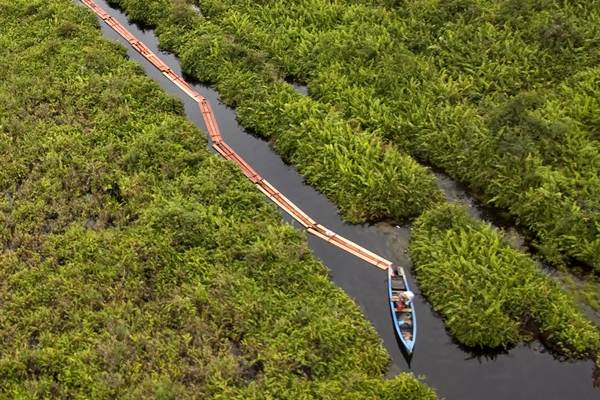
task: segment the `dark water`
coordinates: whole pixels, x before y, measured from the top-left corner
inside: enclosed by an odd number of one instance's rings
[[[296,83],[291,83],[291,85],[297,93],[301,94],[305,96],[308,96],[308,87],[304,85]]]
[[[329,267],[333,281],[347,292],[360,306],[379,334],[392,358],[390,374],[411,369],[416,375],[425,375],[425,382],[435,388],[440,395],[448,399],[548,399],[589,399],[600,398],[600,392],[592,388],[593,363],[589,361],[571,362],[558,362],[538,344],[521,346],[492,358],[475,356],[460,349],[447,334],[440,319],[423,299],[413,279],[409,278],[415,290],[419,332],[415,353],[410,368],[402,355],[395,338],[386,296],[386,273],[310,235],[309,242],[314,254]],[[408,227],[396,227],[384,224],[365,226],[350,225],[342,222],[334,205],[311,187],[304,184],[303,179],[294,169],[284,164],[267,143],[247,133],[237,124],[234,111],[221,104],[216,91],[201,85],[193,86],[211,102],[223,136],[230,145],[263,176],[318,222],[398,264],[410,267],[410,262],[406,252],[410,231]],[[140,63],[148,75],[166,91],[183,101],[188,118],[201,128],[205,129],[197,104],[174,86],[108,27],[101,22],[103,34],[110,38],[126,45],[130,58]],[[180,65],[175,56],[158,51],[157,40],[152,31],[143,31],[129,23],[121,12],[110,8],[104,0],[97,3],[122,23],[175,71],[181,73]],[[475,214],[482,212],[463,190],[446,177],[438,175],[440,185],[450,199],[467,203]],[[292,225],[299,226],[292,219],[283,215]],[[298,86],[296,90],[306,94],[305,88]]]

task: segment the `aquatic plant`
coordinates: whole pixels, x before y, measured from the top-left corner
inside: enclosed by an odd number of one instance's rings
[[[215,86],[229,105],[236,107],[241,125],[266,138],[318,188],[335,201],[350,220],[410,218],[430,208],[419,221],[441,218],[448,211],[451,215],[443,237],[418,227],[413,249],[431,282],[422,282],[433,304],[446,318],[448,329],[464,344],[475,347],[509,347],[531,336],[524,328],[530,322],[539,328],[544,339],[561,353],[578,358],[597,353],[597,330],[553,281],[544,275],[530,257],[504,243],[500,234],[442,205],[428,178],[417,167],[403,193],[400,177],[384,193],[386,179],[404,169],[393,167],[379,177],[372,171],[391,168],[382,155],[389,151],[397,160],[393,165],[413,170],[406,153],[443,169],[475,190],[483,199],[510,212],[518,223],[534,235],[534,242],[546,259],[559,264],[572,257],[596,268],[598,264],[598,165],[598,145],[594,135],[597,52],[593,44],[598,9],[586,4],[587,31],[580,32],[572,22],[579,12],[564,3],[551,2],[558,19],[528,2],[403,2],[401,8],[395,2],[251,1],[198,1],[202,16],[184,26],[171,22],[169,15],[155,24],[163,47],[178,54],[188,74]],[[282,78],[308,84],[310,99],[297,94]],[[564,317],[549,313],[555,307],[574,315],[573,326],[567,326]],[[468,305],[460,304],[456,291],[462,288],[470,295]],[[143,7],[144,1],[122,0],[125,9]],[[420,179],[425,182],[423,191],[413,189]],[[529,294],[536,292],[547,294],[549,301]],[[442,282],[430,277],[437,273],[447,279]],[[436,262],[448,266],[447,271],[435,266]],[[567,46],[556,46],[563,37]]]
[[[278,0],[264,2],[206,0],[199,3],[205,18],[226,33],[239,51],[260,52],[262,60],[287,77],[308,84],[312,98],[333,106],[348,120],[360,128],[378,135],[395,147],[446,171],[454,178],[466,183],[486,201],[509,212],[518,224],[535,239],[534,243],[547,260],[558,265],[574,259],[600,271],[600,177],[600,157],[598,137],[600,49],[597,45],[600,3],[595,1],[574,4],[556,1],[539,2],[506,0],[502,1],[403,2],[377,1],[326,2],[317,0],[290,2]]]
[[[531,336],[531,323],[539,330],[540,338],[561,353],[573,357],[593,357],[600,352],[600,330],[580,312],[573,299],[550,277],[541,271],[532,258],[511,246],[504,238],[501,232],[483,222],[475,221],[462,206],[447,204],[424,213],[415,223],[411,240],[410,251],[421,290],[444,319],[447,328],[458,341],[468,347],[481,348],[505,348],[510,347]]]
[[[278,69],[266,60],[264,52],[245,46],[243,42],[228,34],[207,19],[197,16],[192,23],[182,26],[166,15],[157,25],[157,32],[162,47],[178,55],[187,74],[215,86],[224,102],[236,108],[240,123],[247,129],[272,141],[279,153],[305,176],[308,182],[335,202],[346,220],[353,222],[388,220],[403,221],[414,218],[431,205],[441,201],[442,197],[433,177],[425,167],[421,166],[409,156],[384,143],[374,132],[357,128],[356,124],[349,123],[335,109],[295,92]],[[127,11],[136,14],[149,2],[123,1],[118,3]],[[151,18],[144,23],[154,23]],[[244,26],[243,19],[237,25]]]
[[[124,48],[101,38],[96,17],[70,0],[0,0],[0,249],[0,398],[184,399],[189,398],[341,398],[381,398],[434,399],[436,394],[413,376],[405,373],[391,380],[383,379],[388,357],[377,336],[356,305],[329,281],[326,270],[309,252],[305,237],[283,221],[277,211],[231,164],[208,152],[204,136],[184,118],[182,103],[164,94],[143,72],[140,66],[127,60]]]

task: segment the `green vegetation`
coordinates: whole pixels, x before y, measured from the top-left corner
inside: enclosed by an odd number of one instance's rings
[[[396,148],[442,169],[471,188],[496,207],[507,210],[524,229],[530,231],[544,257],[557,264],[574,259],[600,271],[600,67],[600,1],[568,2],[553,0],[478,0],[334,1],[308,0],[291,2],[282,0],[197,0],[204,18],[200,24],[179,24],[179,35],[190,43],[171,47],[182,55],[200,43],[191,41],[192,37],[202,38],[202,26],[219,25],[219,38],[224,32],[236,58],[253,57],[260,64],[267,63],[280,76],[307,83],[311,97],[321,104],[333,105],[349,124],[384,139]],[[205,49],[225,48],[218,39],[210,46],[205,38]],[[123,0],[129,10],[147,2]],[[172,25],[162,23],[166,35],[173,30]],[[256,104],[264,99],[257,95]]]
[[[580,278],[576,278],[570,273],[566,271],[562,271],[559,275],[559,279],[564,286],[573,297],[579,302],[588,306],[593,310],[598,313],[600,312],[600,283],[599,278],[593,275],[585,275]]]
[[[184,119],[181,104],[163,93],[135,64],[126,60],[124,49],[101,39],[95,16],[68,0],[0,0],[0,257],[0,397],[25,399],[52,398],[132,399],[235,398],[434,399],[436,394],[407,373],[390,380],[382,379],[388,359],[372,327],[364,320],[357,306],[328,280],[326,269],[309,254],[305,238],[281,220],[280,216],[232,165],[208,153],[203,135]]]
[[[264,52],[246,47],[234,37],[223,32],[219,26],[197,15],[181,1],[165,5],[165,1],[113,0],[112,4],[121,6],[134,20],[149,26],[158,26],[157,32],[162,47],[178,55],[187,74],[215,86],[226,103],[237,108],[238,119],[245,128],[272,141],[278,152],[304,175],[309,183],[336,202],[345,218],[353,222],[375,221],[389,219],[400,221],[415,217],[442,198],[432,175],[410,157],[383,143],[380,137],[373,132],[361,130],[357,121],[348,121],[333,108],[298,93],[282,79],[281,72],[266,60]],[[162,15],[145,10],[160,10],[164,10]]]
[[[547,344],[568,357],[592,357],[600,352],[600,333],[556,282],[541,272],[531,257],[507,245],[500,232],[475,221],[453,205],[440,205],[439,194],[431,188],[431,179],[404,152],[437,165],[468,184],[492,204],[508,210],[537,237],[542,254],[559,265],[568,256],[599,267],[600,192],[598,142],[594,129],[598,72],[593,67],[597,55],[588,31],[575,43],[547,20],[536,20],[537,25],[550,24],[542,37],[524,39],[520,29],[531,29],[531,20],[547,15],[529,3],[474,1],[406,1],[396,7],[396,2],[350,1],[260,1],[204,0],[197,3],[201,16],[184,1],[112,0],[137,21],[156,28],[162,46],[178,55],[187,74],[214,85],[228,104],[236,107],[241,125],[274,142],[277,150],[307,176],[308,181],[336,201],[351,221],[409,218],[425,211],[416,224],[411,249],[421,287],[458,341],[471,348],[509,347],[532,336],[531,326],[535,326]],[[293,91],[283,78],[308,83],[310,99]],[[529,7],[535,16],[509,7]],[[598,14],[590,8],[585,18],[592,21]],[[570,45],[550,45],[553,37]],[[578,65],[564,60],[582,57]],[[558,56],[563,64],[550,65]]]
[[[512,248],[498,231],[483,222],[474,221],[462,207],[455,205],[445,205],[425,213],[415,222],[410,248],[420,286],[423,292],[445,319],[446,325],[454,337],[461,343],[470,347],[509,347],[526,338],[531,333],[526,331],[532,323],[538,328],[544,341],[565,355],[572,357],[594,357],[600,353],[600,332],[597,327],[585,318],[571,298],[551,279],[542,272],[530,257]]]

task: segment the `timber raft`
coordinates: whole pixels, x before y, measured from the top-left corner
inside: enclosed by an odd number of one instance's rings
[[[139,53],[159,70],[163,75],[195,101],[197,102],[210,137],[212,147],[226,159],[235,163],[246,177],[252,182],[273,202],[303,226],[308,232],[357,257],[381,269],[386,270],[392,267],[392,262],[372,252],[319,224],[297,206],[260,175],[223,140],[219,130],[218,125],[210,104],[205,97],[195,90],[179,75],[170,68],[152,51],[132,34],[121,24],[92,0],[80,0],[122,37]]]

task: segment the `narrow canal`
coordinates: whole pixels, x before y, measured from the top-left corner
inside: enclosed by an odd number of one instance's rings
[[[466,399],[576,399],[580,400],[598,398],[598,392],[592,386],[593,363],[589,361],[563,362],[556,359],[538,343],[520,346],[502,354],[480,355],[465,351],[455,344],[445,331],[441,320],[422,297],[414,280],[410,277],[416,296],[416,306],[419,328],[415,354],[409,366],[400,351],[392,326],[386,294],[386,273],[310,235],[309,242],[314,254],[329,267],[333,281],[342,288],[358,303],[381,337],[392,359],[390,374],[408,370],[425,377],[425,382],[435,388],[441,396],[451,400]],[[409,227],[397,227],[386,224],[368,225],[349,225],[342,221],[335,206],[325,197],[303,182],[302,176],[282,161],[266,142],[247,133],[237,124],[235,111],[220,103],[218,93],[204,85],[191,84],[212,103],[224,140],[260,174],[318,222],[374,252],[403,266],[410,272],[410,261],[406,253],[410,232]],[[202,129],[206,130],[196,103],[177,88],[105,24],[100,22],[104,36],[127,46],[129,58],[141,64],[147,74],[168,93],[179,98],[184,103],[187,117]],[[98,4],[107,11],[168,64],[176,73],[181,74],[180,64],[174,56],[159,50],[157,38],[152,31],[142,30],[129,22],[123,13],[110,7],[104,0],[97,0]],[[460,186],[441,174],[437,174],[440,187],[450,199],[467,203],[475,215],[486,215]],[[301,227],[285,214],[284,218],[293,225]],[[298,91],[305,91],[304,87],[297,87]]]

